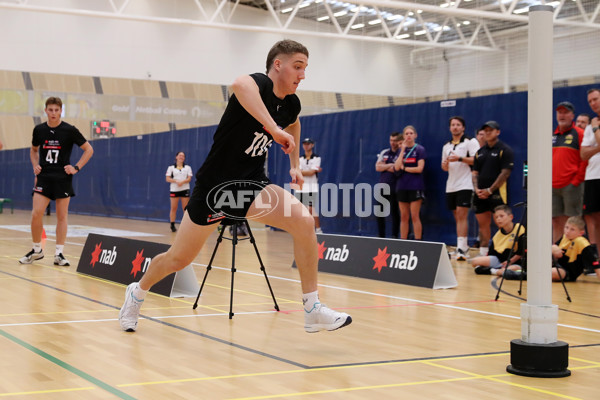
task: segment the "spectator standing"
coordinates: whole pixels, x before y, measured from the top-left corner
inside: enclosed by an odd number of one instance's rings
[[[457,241],[456,250],[456,260],[461,261],[466,261],[468,249],[468,214],[471,207],[473,194],[473,185],[471,175],[471,165],[480,146],[477,139],[465,137],[465,120],[459,116],[454,116],[449,119],[449,127],[452,137],[443,147],[441,168],[449,173],[446,185],[446,202],[448,209],[452,211],[456,224]]]
[[[600,133],[600,88],[593,88],[588,91],[588,104],[596,116],[592,118],[584,133],[584,138],[581,144],[581,158],[588,161],[585,177],[584,188],[583,213],[587,225],[588,237],[593,246],[597,247],[600,237]]]
[[[190,184],[193,174],[191,166],[185,164],[185,152],[179,151],[176,155],[174,164],[169,166],[166,172],[166,182],[170,184],[170,228],[172,232],[176,232],[175,221],[179,202],[181,199],[181,205],[184,212],[185,210],[190,198]]]
[[[582,159],[580,154],[583,137],[583,131],[574,125],[574,106],[569,102],[565,101],[558,104],[556,108],[556,117],[558,125],[552,136],[553,147],[552,152],[552,210],[553,242],[559,240],[562,235],[563,229],[567,219],[572,216],[581,216],[582,212],[583,192],[583,184],[587,162]]]
[[[488,121],[479,129],[485,131],[486,145],[480,148],[475,157],[472,173],[473,186],[475,191],[474,206],[476,217],[479,225],[480,249],[480,255],[486,256],[489,250],[488,245],[491,234],[491,228],[492,212],[497,206],[507,204],[507,181],[514,166],[514,154],[512,149],[497,138],[500,134],[500,125],[495,121]]]
[[[304,184],[302,188],[294,190],[296,197],[307,207],[310,214],[314,217],[315,223],[315,233],[323,233],[320,226],[319,213],[319,194],[318,173],[322,172],[321,163],[321,158],[313,152],[315,141],[309,138],[305,138],[302,143],[304,152],[304,155],[299,158],[301,171],[304,179]]]
[[[576,126],[585,131],[586,127],[590,124],[591,120],[590,114],[582,113],[578,115],[576,120],[575,123]]]
[[[381,151],[378,155],[375,167],[377,172],[381,172],[379,183],[389,186],[389,193],[381,196],[388,201],[390,209],[390,213],[392,220],[392,238],[399,238],[400,222],[400,215],[398,203],[396,196],[396,185],[395,162],[398,158],[400,147],[403,141],[403,135],[399,132],[395,132],[390,135],[390,147]],[[378,230],[378,235],[382,238],[386,237],[386,216],[377,216]]]
[[[401,224],[400,233],[401,239],[407,239],[409,231],[409,224],[412,219],[413,231],[415,240],[422,240],[422,226],[420,218],[420,210],[422,203],[425,198],[424,193],[425,187],[423,173],[425,164],[426,152],[424,147],[416,143],[418,134],[414,126],[408,125],[403,129],[403,136],[404,140],[400,148],[400,153],[395,163],[395,167],[398,176],[396,186],[396,195],[399,202]]]

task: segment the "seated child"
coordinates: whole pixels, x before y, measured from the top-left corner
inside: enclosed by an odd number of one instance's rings
[[[505,205],[499,205],[494,210],[493,219],[499,229],[493,237],[490,243],[488,255],[475,257],[468,261],[474,268],[476,274],[501,276],[508,264],[510,270],[516,271],[520,271],[521,267],[518,264],[524,252],[525,246],[524,240],[525,228],[519,224],[513,223],[513,213],[509,206]],[[510,260],[508,260],[515,239],[518,233],[518,238]]]
[[[552,246],[552,253],[553,257],[556,262],[552,269],[552,281],[561,281],[561,275],[564,281],[575,281],[584,270],[595,270],[596,276],[600,278],[600,266],[596,257],[595,251],[588,240],[583,236],[585,231],[585,222],[581,217],[575,216],[569,218],[564,227],[564,233],[561,239]]]

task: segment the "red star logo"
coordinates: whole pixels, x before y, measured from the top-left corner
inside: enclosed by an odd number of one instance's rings
[[[383,250],[379,249],[378,248],[378,253],[376,257],[372,257],[375,262],[375,263],[372,269],[377,269],[379,274],[381,271],[382,267],[387,267],[387,259],[389,258],[390,254],[387,253],[387,245]]]
[[[94,269],[95,266],[95,263],[99,261],[99,257],[102,251],[101,247],[102,243],[101,241],[100,244],[95,245],[95,250],[91,253],[92,257],[90,263]]]
[[[325,250],[328,248],[324,246],[325,244],[324,240],[322,243],[319,243],[318,248],[318,257],[319,259],[323,259],[324,257]]]
[[[141,266],[143,259],[144,261],[143,253],[143,249],[139,252],[136,251],[136,257],[132,262],[133,267],[130,273],[134,275],[134,279],[136,277],[137,273],[141,271]]]

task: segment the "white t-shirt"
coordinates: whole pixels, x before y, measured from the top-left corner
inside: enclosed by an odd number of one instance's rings
[[[300,157],[300,169],[303,171],[308,171],[313,170],[318,171],[320,167],[321,163],[321,159],[318,155],[313,154],[310,159],[306,159],[305,155]],[[301,193],[310,193],[319,191],[318,180],[317,174],[309,176],[303,176],[304,182],[302,189],[295,191]]]
[[[171,177],[177,181],[182,181],[193,175],[192,169],[189,165],[185,165],[182,169],[178,168],[173,165],[170,165],[167,170],[166,175]],[[190,189],[190,185],[189,182],[180,186],[176,183],[170,183],[170,192],[177,192],[184,191]]]
[[[448,163],[448,177],[446,187],[446,193],[452,193],[463,190],[473,190],[472,177],[470,165],[458,161]],[[458,144],[454,144],[450,141],[443,146],[442,153],[442,163],[446,160],[450,154],[454,154],[460,157],[474,157],[480,147],[478,141],[474,138],[467,138],[464,134]]]
[[[597,153],[588,160],[588,164],[586,169],[585,180],[589,180],[600,179],[600,153]],[[588,125],[584,132],[584,137],[581,146],[587,146],[594,147],[598,146],[591,125]]]

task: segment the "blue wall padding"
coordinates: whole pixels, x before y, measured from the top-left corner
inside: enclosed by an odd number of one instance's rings
[[[515,153],[515,168],[509,180],[509,204],[524,201],[522,165],[527,156],[527,92],[457,99],[455,107],[443,107],[437,102],[301,117],[302,137],[312,137],[316,141],[315,152],[322,157],[322,171],[319,175],[319,183],[376,184],[380,175],[374,168],[377,153],[389,146],[389,133],[402,130],[405,125],[414,125],[419,135],[417,141],[427,149],[427,156],[425,169],[426,199],[421,212],[425,240],[455,243],[455,224],[451,213],[446,209],[444,196],[447,173],[441,170],[441,148],[450,137],[447,120],[454,115],[462,115],[467,122],[467,134],[473,137],[475,129],[488,120],[497,120],[501,126],[501,139],[512,147]],[[73,180],[77,195],[71,202],[70,209],[73,213],[164,221],[168,221],[169,205],[169,185],[165,181],[166,168],[174,161],[175,152],[186,151],[187,161],[195,172],[208,154],[215,126],[137,136],[93,141],[94,157]],[[0,197],[12,198],[16,209],[30,209],[33,178],[28,149],[0,151]],[[375,216],[360,218],[354,215],[354,194],[351,190],[350,216],[343,216],[341,204],[337,216],[320,218],[323,230],[328,233],[375,236],[377,232]],[[574,104],[577,114],[583,112],[590,113],[586,92],[592,85],[554,89],[554,104],[567,100]],[[269,153],[269,174],[274,183],[281,185],[289,182],[289,159],[275,143]],[[81,152],[77,147],[71,156],[74,164],[78,159]],[[555,121],[555,111],[549,110],[547,116]],[[472,242],[477,235],[473,228],[469,233]],[[516,209],[516,219],[522,213]]]

